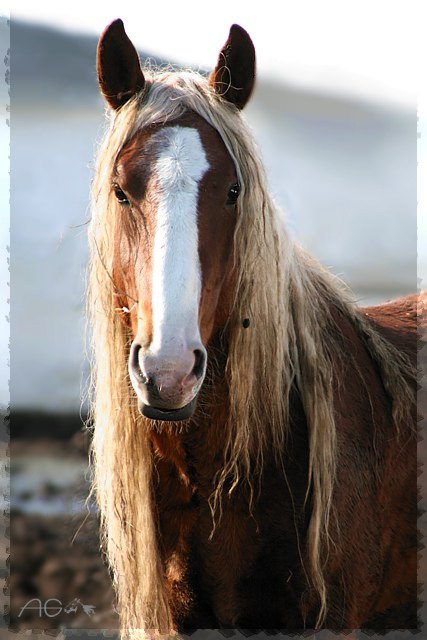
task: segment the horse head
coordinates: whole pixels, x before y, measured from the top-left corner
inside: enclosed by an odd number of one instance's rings
[[[156,420],[184,420],[192,415],[206,373],[208,344],[214,335],[226,324],[233,298],[234,233],[239,212],[240,179],[239,171],[218,131],[199,114],[186,107],[177,117],[153,119],[145,126],[144,121],[118,150],[110,178],[112,205],[117,208],[112,276],[118,295],[119,309],[125,309],[132,337],[128,367],[131,382],[138,397],[141,414]],[[119,113],[133,100],[143,100],[150,90],[150,78],[145,77],[135,48],[126,34],[121,20],[116,20],[104,32],[99,42],[97,63],[99,84],[103,95],[114,112]],[[213,100],[221,101],[235,114],[245,106],[252,92],[255,74],[255,51],[248,34],[239,26],[233,25],[226,43],[220,53],[217,65],[208,80]]]

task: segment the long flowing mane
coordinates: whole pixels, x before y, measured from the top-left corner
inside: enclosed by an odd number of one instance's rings
[[[152,483],[153,464],[149,436],[150,426],[137,410],[136,398],[128,379],[127,362],[132,335],[117,313],[116,289],[111,277],[117,206],[110,194],[112,170],[119,151],[136,132],[155,123],[170,123],[189,108],[201,116],[218,131],[236,166],[242,189],[234,241],[236,280],[233,310],[224,331],[227,347],[226,373],[230,407],[223,466],[211,498],[213,528],[221,515],[221,496],[245,481],[256,495],[255,478],[261,473],[267,448],[274,451],[286,474],[286,460],[281,460],[289,428],[290,395],[293,388],[298,390],[309,427],[309,488],[313,499],[307,546],[301,552],[308,578],[321,603],[318,624],[325,618],[327,598],[323,569],[330,539],[337,451],[333,393],[338,365],[349,357],[335,320],[337,313],[350,321],[380,370],[383,384],[392,402],[395,426],[405,417],[413,400],[414,372],[408,360],[380,336],[353,303],[344,285],[301,249],[289,235],[268,192],[262,165],[246,120],[233,106],[218,98],[204,77],[192,72],[171,72],[155,73],[145,70],[146,88],[111,117],[110,126],[99,152],[93,195],[90,234],[91,260],[89,290],[89,309],[93,333],[93,391],[92,420],[95,425],[92,450],[95,472],[94,485],[100,510],[105,546],[113,572],[124,629],[157,629],[164,633],[173,627],[160,558]],[[240,331],[242,318],[250,318],[251,331]]]

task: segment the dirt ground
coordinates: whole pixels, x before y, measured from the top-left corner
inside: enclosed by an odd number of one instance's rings
[[[88,479],[80,470],[85,469],[87,461],[87,436],[81,432],[68,440],[57,441],[53,439],[36,440],[20,439],[11,443],[10,452],[11,482],[10,555],[10,629],[17,631],[32,629],[118,629],[118,616],[114,606],[114,594],[108,570],[102,558],[99,546],[98,519],[94,508],[90,513],[85,503],[89,488]],[[54,465],[50,476],[44,473],[50,464]],[[65,471],[75,469],[70,482]],[[72,505],[71,513],[67,513],[67,505]],[[42,466],[38,471],[37,462]]]

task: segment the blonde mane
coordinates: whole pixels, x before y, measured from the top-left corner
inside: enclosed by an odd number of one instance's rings
[[[135,132],[153,123],[170,123],[188,109],[198,113],[219,132],[235,164],[242,187],[234,245],[237,278],[233,309],[227,325],[228,358],[226,368],[230,407],[223,469],[212,497],[213,526],[221,514],[221,496],[231,479],[231,490],[245,480],[253,489],[253,479],[261,471],[267,450],[273,450],[286,473],[286,460],[282,460],[289,424],[290,390],[296,386],[301,398],[309,429],[309,482],[313,506],[306,547],[301,549],[306,573],[321,604],[318,625],[324,620],[327,608],[327,592],[323,575],[328,549],[337,453],[333,393],[333,360],[344,352],[330,312],[333,307],[349,319],[377,362],[382,373],[384,385],[392,400],[396,425],[412,400],[410,385],[403,381],[413,376],[408,361],[378,335],[356,309],[344,285],[308,255],[290,238],[268,193],[263,167],[244,117],[217,95],[202,76],[194,73],[167,72],[156,74],[145,71],[146,88],[112,116],[110,126],[99,152],[93,191],[93,211],[90,229],[91,264],[89,287],[89,308],[93,339],[93,401],[92,405],[94,488],[100,509],[103,543],[113,574],[125,637],[141,637],[151,629],[165,635],[174,628],[166,592],[158,542],[152,491],[152,459],[149,437],[150,426],[137,410],[136,397],[128,380],[127,361],[132,336],[117,314],[114,284],[111,279],[115,226],[117,222],[116,204],[110,196],[112,171],[119,151]],[[241,318],[250,318],[251,331],[241,331]]]

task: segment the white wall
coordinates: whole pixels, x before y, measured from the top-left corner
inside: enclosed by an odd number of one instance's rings
[[[6,74],[9,70],[10,58],[9,52],[10,48],[10,36],[5,16],[0,16],[0,59],[4,61],[4,74],[0,82],[0,410],[7,405],[9,396],[8,386],[9,382],[9,346],[10,326],[8,317],[9,311],[9,267],[8,263],[9,257],[9,168],[9,152],[10,140],[9,85],[6,81]]]
[[[361,104],[329,103],[314,98],[301,100],[300,104],[286,105],[286,96],[282,96],[282,102],[276,105],[255,102],[250,113],[264,156],[273,191],[284,208],[289,225],[303,245],[336,273],[340,274],[361,294],[372,297],[414,290],[416,282],[416,113],[389,110]]]
[[[86,223],[89,218],[88,202],[94,146],[102,120],[102,108],[99,113],[75,109],[56,112],[37,110],[28,111],[17,109],[14,113],[12,156],[11,204],[12,284],[11,318],[12,328],[11,377],[11,402],[13,407],[24,407],[69,412],[79,409],[83,358],[84,322],[84,286],[87,258]]]

